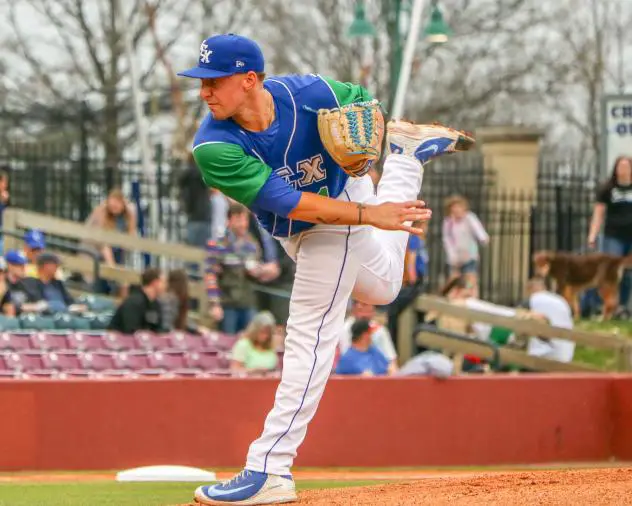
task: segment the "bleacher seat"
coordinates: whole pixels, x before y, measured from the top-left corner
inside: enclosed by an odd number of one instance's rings
[[[11,332],[5,332],[0,335],[0,350],[11,350],[15,351],[32,349],[33,347],[32,341],[33,331],[15,331]]]
[[[91,319],[78,315],[64,313],[55,315],[55,325],[57,329],[74,330],[91,330]]]
[[[212,371],[220,369],[220,360],[219,353],[214,350],[201,350],[187,353],[185,356],[185,363],[187,368],[198,369],[205,371]]]
[[[170,346],[169,340],[166,336],[146,331],[139,331],[134,334],[137,344],[137,348],[141,349],[150,350],[159,350],[167,348]]]
[[[42,354],[42,360],[46,369],[51,369],[61,371],[77,371],[82,370],[82,364],[79,356],[79,352],[71,350],[59,350]]]
[[[34,314],[35,313],[26,313],[19,316],[20,324],[21,328],[25,329],[40,330],[52,330],[56,329],[54,316]]]
[[[106,350],[105,339],[106,332],[101,331],[95,331],[89,332],[73,332],[68,337],[70,348],[86,351]]]
[[[166,336],[171,347],[183,350],[201,350],[207,348],[207,345],[201,336],[182,332],[172,332]]]
[[[118,369],[137,371],[150,368],[149,357],[150,353],[146,351],[125,351],[117,354],[113,355],[117,370]]]
[[[68,338],[69,332],[65,331],[42,331],[34,334],[31,339],[32,341],[33,347],[43,350],[64,350],[70,348]]]
[[[137,348],[137,343],[135,337],[132,335],[128,335],[111,332],[106,334],[105,335],[104,343],[107,349],[118,351],[133,350]]]
[[[83,295],[78,298],[77,303],[84,304],[89,307],[87,308],[91,311],[99,313],[100,312],[114,312],[116,309],[116,303],[112,300],[105,297],[101,297],[97,295]]]
[[[108,325],[112,318],[112,313],[102,313],[94,315],[90,320],[91,330],[107,330]]]
[[[23,351],[5,354],[5,360],[9,369],[25,372],[39,371],[44,370],[43,357],[44,352],[37,350],[30,350],[26,351]]]
[[[222,333],[218,332],[212,332],[203,336],[203,339],[206,344],[207,348],[220,350],[227,351],[231,350],[238,338],[237,336]]]
[[[100,372],[115,370],[116,366],[114,352],[104,351],[95,351],[93,352],[88,352],[81,354],[79,358],[82,366],[85,369]]]
[[[17,330],[21,328],[20,322],[17,318],[4,315],[0,314],[0,331]]]
[[[184,351],[180,350],[167,350],[159,351],[149,354],[149,363],[151,368],[158,369],[163,369],[172,371],[179,369],[186,369],[187,365]]]

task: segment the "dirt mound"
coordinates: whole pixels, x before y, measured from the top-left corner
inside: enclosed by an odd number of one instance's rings
[[[467,477],[451,476],[440,478],[430,478],[408,483],[397,483],[365,487],[305,491],[300,493],[299,505],[342,506],[352,505],[362,506],[457,505],[515,506],[550,505],[600,505],[607,506],[632,505],[632,469],[569,470],[499,473],[482,473]]]

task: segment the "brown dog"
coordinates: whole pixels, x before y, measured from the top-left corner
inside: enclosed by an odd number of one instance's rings
[[[624,269],[632,266],[632,255],[624,257],[607,254],[597,253],[582,255],[564,252],[541,251],[534,254],[533,260],[535,271],[538,276],[545,277],[549,276],[555,280],[558,292],[566,299],[573,310],[575,317],[580,317],[578,294],[587,288],[596,287],[603,301],[603,315],[605,320],[611,318],[619,303],[619,285]]]

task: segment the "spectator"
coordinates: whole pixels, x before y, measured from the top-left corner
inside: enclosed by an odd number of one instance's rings
[[[615,162],[611,176],[608,181],[598,189],[588,236],[588,244],[590,248],[595,248],[601,228],[605,222],[602,252],[622,256],[632,254],[632,158],[620,156]],[[625,274],[620,285],[620,305],[619,316],[629,314],[628,305],[632,288],[632,277],[628,269]]]
[[[56,255],[46,252],[42,252],[37,257],[37,270],[36,277],[26,277],[19,282],[16,290],[24,293],[26,297],[25,303],[40,303],[40,310],[44,310],[52,313],[65,312],[69,311],[74,312],[81,312],[87,310],[86,306],[79,304],[75,304],[74,300],[68,291],[63,281],[57,279],[57,272],[60,265],[60,260]],[[22,311],[27,310],[23,306]]]
[[[559,295],[547,290],[544,279],[535,276],[527,283],[527,293],[529,297],[529,310],[546,318],[550,325],[568,329],[573,329],[573,314],[567,301]],[[576,343],[563,339],[543,339],[536,337],[530,337],[528,344],[528,354],[562,362],[572,362]]]
[[[372,337],[372,345],[376,347],[387,360],[393,371],[397,370],[397,354],[389,330],[384,326],[375,321],[375,306],[355,300],[352,301],[351,315],[345,321],[342,333],[340,337],[339,346],[341,355],[345,353],[352,345],[352,328],[356,321],[363,319],[368,320],[372,326],[371,339]]]
[[[278,357],[273,345],[273,338],[276,330],[275,320],[272,314],[266,311],[262,311],[255,316],[250,322],[247,328],[240,339],[236,342],[232,350],[231,370],[237,372],[246,371],[250,373],[258,373],[272,371],[277,367],[278,361]]]
[[[8,207],[10,202],[9,185],[9,166],[3,166],[0,170],[0,231],[3,227],[3,216],[4,210]],[[4,251],[3,238],[0,234],[0,253]]]
[[[16,316],[16,310],[14,305],[11,301],[10,296],[10,286],[9,282],[7,278],[7,264],[4,258],[0,257],[0,308],[3,314],[10,316]]]
[[[203,180],[200,171],[195,163],[192,154],[189,154],[186,167],[180,176],[178,182],[180,193],[180,201],[187,218],[186,230],[187,228],[186,243],[194,247],[205,248],[208,241],[211,237],[211,210],[210,191],[206,184]]]
[[[14,250],[10,250],[6,252],[5,258],[7,270],[6,276],[7,290],[0,302],[0,307],[4,307],[10,304],[14,308],[16,313],[27,312],[41,311],[43,308],[41,303],[27,303],[27,296],[20,282],[25,278],[25,267],[28,261],[25,255],[22,251]]]
[[[351,327],[351,338],[352,342],[351,347],[342,354],[335,370],[336,374],[349,375],[356,375],[371,376],[392,374],[395,372],[387,359],[372,342],[372,334],[377,328],[367,319],[357,319]]]
[[[116,188],[111,190],[106,199],[94,209],[86,221],[86,225],[99,229],[109,230],[136,235],[137,222],[136,215],[133,205],[125,198],[122,190]],[[125,260],[123,250],[119,248],[114,248],[106,244],[94,245],[98,250],[102,259],[107,265],[112,266],[123,264]]]
[[[25,276],[25,267],[28,261],[25,255],[22,251],[14,250],[8,250],[5,255],[5,259],[7,264],[7,279],[9,286],[9,290],[15,287]]]
[[[461,196],[457,195],[448,198],[445,202],[445,215],[442,225],[442,238],[448,266],[450,279],[463,275],[472,286],[475,296],[478,296],[478,281],[479,243],[486,245],[489,241],[489,237],[477,216],[469,210],[468,200]]]
[[[161,308],[158,298],[165,292],[165,284],[164,277],[159,269],[150,268],[141,273],[141,287],[132,287],[129,294],[117,309],[108,326],[109,330],[117,331],[127,334],[131,334],[139,330],[145,330],[157,332],[162,331],[163,318],[161,312]]]
[[[37,264],[36,260],[41,251],[45,249],[46,245],[45,235],[39,229],[32,229],[26,231],[23,237],[24,243],[24,253],[27,259],[27,263],[25,269],[25,277],[37,277]]]
[[[249,232],[249,210],[240,204],[234,204],[229,207],[227,233],[223,239],[217,242],[209,241],[208,248],[206,280],[209,299],[211,316],[217,321],[221,321],[221,328],[226,333],[235,334],[245,329],[255,313],[256,300],[252,282],[265,276],[266,271],[261,261],[261,250],[256,240]]]
[[[161,312],[163,319],[162,326],[165,331],[179,330],[193,333],[197,333],[208,330],[202,327],[198,327],[188,320],[188,314],[190,307],[189,282],[186,271],[182,269],[178,269],[170,271],[167,280],[167,287],[165,293],[161,296],[159,300],[161,304]]]

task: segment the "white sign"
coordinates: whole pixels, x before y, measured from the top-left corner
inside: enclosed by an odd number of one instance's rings
[[[603,144],[602,163],[601,171],[604,176],[610,175],[613,169],[615,161],[619,156],[623,156],[632,157],[632,95],[608,95],[603,98],[602,125]]]

